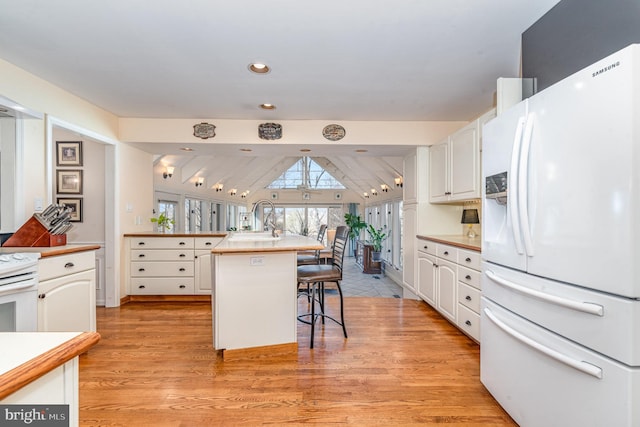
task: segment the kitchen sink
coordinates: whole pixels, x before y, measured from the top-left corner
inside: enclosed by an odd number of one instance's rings
[[[240,242],[263,241],[275,241],[280,239],[280,236],[273,237],[271,232],[245,232],[243,233],[235,233],[231,235],[228,239],[228,241],[233,242]]]

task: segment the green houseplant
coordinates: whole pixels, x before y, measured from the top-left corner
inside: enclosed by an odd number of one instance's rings
[[[150,221],[157,224],[158,230],[163,232],[166,230],[170,230],[172,225],[176,222],[175,221],[166,216],[164,212],[162,212],[157,218],[155,217],[151,218]]]
[[[389,237],[390,231],[389,234],[384,232],[384,228],[375,229],[372,224],[368,224],[367,228],[366,230],[370,237],[369,241],[373,248],[372,261],[380,261],[381,259],[382,243]]]
[[[349,234],[348,236],[350,240],[352,248],[355,256],[356,247],[355,242],[359,237],[362,229],[366,228],[366,222],[362,221],[359,215],[349,213],[345,213],[344,217],[345,223],[349,228]]]

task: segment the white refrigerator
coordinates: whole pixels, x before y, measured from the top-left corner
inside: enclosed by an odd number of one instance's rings
[[[640,217],[640,45],[632,45],[576,73],[515,106],[485,125],[483,132],[483,257],[481,327],[481,381],[520,426],[640,426],[640,227],[635,219]]]

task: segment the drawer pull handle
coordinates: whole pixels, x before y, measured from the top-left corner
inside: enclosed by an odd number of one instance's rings
[[[467,280],[471,280],[471,276],[470,275],[466,275],[465,278]]]
[[[139,258],[144,258],[145,256],[145,254],[139,254],[139,256],[138,254]]]
[[[444,251],[444,255],[447,256],[449,255],[449,252],[448,251]]]
[[[468,301],[471,301],[472,299],[472,297],[468,295],[464,298]]]
[[[185,289],[186,287],[186,285],[179,285],[180,290],[181,289]]]
[[[145,245],[145,242],[138,242],[138,245],[142,246]]]
[[[469,257],[468,257],[464,260],[467,262],[471,262],[471,258]]]
[[[44,294],[39,294],[38,297],[39,299],[43,299],[46,298],[46,294],[42,293]]]
[[[138,271],[140,272],[144,272],[145,270],[145,268],[139,268]]]
[[[466,320],[465,323],[467,326],[471,326],[472,324],[470,320]]]
[[[185,254],[181,254],[180,253],[179,257],[183,258],[187,256]]]
[[[186,269],[184,268],[180,268],[179,271],[182,272],[186,271]]]
[[[210,242],[206,242],[205,244],[206,246],[210,246],[213,244]]]
[[[187,243],[183,242],[179,242],[180,247],[181,246],[183,246]]]
[[[428,246],[426,245],[422,248],[427,249],[428,249]]]
[[[145,285],[139,285],[138,288],[141,289],[145,289]]]
[[[73,264],[75,263],[69,262],[65,264],[64,267],[67,268],[72,268],[76,265]]]

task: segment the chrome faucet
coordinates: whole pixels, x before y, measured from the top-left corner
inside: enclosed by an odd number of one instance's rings
[[[259,205],[265,203],[269,204],[271,210],[264,222],[267,226],[267,231],[269,226],[271,225],[272,237],[278,237],[276,232],[275,213],[275,208],[274,203],[267,199],[263,199],[256,201],[253,205],[251,212],[254,215]]]

